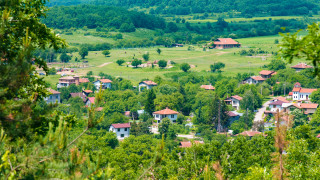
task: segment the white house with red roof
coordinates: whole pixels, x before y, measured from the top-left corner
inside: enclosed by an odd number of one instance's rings
[[[200,88],[207,90],[215,90],[215,86],[214,88],[211,84],[209,85],[201,85]]]
[[[147,89],[147,90],[151,89],[155,86],[157,86],[157,83],[156,83],[152,81],[148,81],[150,80],[146,81],[143,81],[139,83],[139,92],[143,90],[143,89]]]
[[[302,100],[306,101],[310,100],[310,96],[312,93],[313,92],[318,90],[316,89],[314,89],[302,88],[300,83],[296,83],[294,86],[294,87],[292,91],[293,95],[292,93],[292,99],[295,100]]]
[[[275,101],[269,104],[270,111],[275,112],[277,112],[277,110],[281,111],[283,108],[283,104],[286,103],[280,100],[276,100],[278,101]]]
[[[108,79],[100,79],[98,80],[93,83],[97,90],[101,89],[99,88],[102,87],[102,89],[110,89],[111,87],[111,85],[112,81]]]
[[[116,133],[118,139],[123,139],[127,137],[129,137],[130,133],[130,129],[131,127],[130,123],[125,123],[119,124],[120,123],[116,124],[112,124],[109,129],[109,132],[112,132]]]
[[[85,103],[87,107],[89,107],[93,104],[95,103],[95,97],[88,97]]]
[[[237,48],[241,47],[241,44],[240,43],[236,41],[231,38],[220,38],[216,39],[213,43],[213,48],[220,49],[233,48]]]
[[[48,89],[49,93],[49,96],[44,99],[48,104],[51,103],[60,103],[60,95],[61,93],[52,89]]]
[[[178,116],[179,112],[172,110],[167,107],[166,109],[154,112],[153,114],[155,121],[156,119],[158,124],[162,122],[160,121],[165,118],[169,118],[173,124],[174,123],[175,123],[177,119],[177,114]]]
[[[260,76],[252,76],[248,78],[243,81],[243,83],[248,84],[256,84],[261,83],[265,81],[265,78],[264,78]]]
[[[238,110],[240,107],[240,102],[243,98],[237,95],[235,95],[230,97],[226,99],[225,100],[226,104],[229,105],[230,105]]]
[[[302,70],[310,68],[314,68],[312,66],[308,65],[305,63],[298,63],[297,65],[293,66],[290,67],[296,70],[296,72],[300,72]]]
[[[273,77],[271,76],[278,74],[274,71],[267,70],[263,70],[259,72],[260,76],[263,78],[267,79]]]

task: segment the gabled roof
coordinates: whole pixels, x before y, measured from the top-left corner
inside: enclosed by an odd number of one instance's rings
[[[218,38],[218,40],[214,41],[215,46],[216,45],[221,44],[240,44],[240,43],[236,41],[231,38]]]
[[[278,98],[277,96],[274,100],[273,98],[274,102],[275,100],[279,101],[279,100],[285,103],[287,103],[291,102],[285,99],[287,98],[280,96]]]
[[[233,113],[235,112],[229,111],[228,110],[228,115],[231,117],[235,117],[240,115]]]
[[[262,132],[254,131],[245,131],[239,134],[240,135],[252,137],[256,135],[262,134],[260,133]]]
[[[90,82],[88,78],[80,78],[79,81],[79,83],[85,83]]]
[[[293,92],[289,92],[289,94],[287,95],[292,96],[293,94]]]
[[[62,77],[58,80],[73,80],[75,78],[71,76],[65,76],[67,77]]]
[[[49,90],[50,94],[55,94],[53,95],[58,94],[59,94],[61,93],[52,89],[48,89],[48,92]]]
[[[251,76],[251,78],[257,81],[264,81],[265,79],[260,76]]]
[[[108,79],[100,79],[99,81],[103,83],[112,83],[112,81]]]
[[[202,85],[199,87],[207,90],[213,90],[216,88],[211,85]]]
[[[95,97],[88,97],[88,101],[90,101],[93,105],[95,102]]]
[[[143,81],[139,83],[144,83],[144,84],[156,86],[158,84],[152,81],[148,81],[150,80],[146,81]]]
[[[295,103],[294,106],[300,109],[317,109],[318,105],[319,104],[309,103]]]
[[[130,123],[120,123],[122,124],[119,123],[118,124],[114,124],[110,125],[117,129],[120,128],[131,128],[131,127]]]
[[[301,87],[294,87],[292,91],[293,92],[300,92]]]
[[[87,96],[80,92],[78,93],[70,93],[71,97],[74,97],[72,98],[77,97],[81,97],[85,103],[86,99]]]
[[[300,93],[311,93],[315,91],[317,91],[317,89],[313,89],[301,88],[300,91]]]
[[[278,105],[282,106],[283,103],[286,103],[280,100],[276,100],[278,101],[275,101],[269,104],[270,105]]]
[[[258,73],[261,75],[272,75],[276,72],[275,71],[265,70],[263,70]]]
[[[297,81],[294,85],[294,87],[301,87],[301,84],[298,82]]]
[[[233,96],[230,97],[238,100],[241,101],[243,98],[237,95],[235,95]]]
[[[90,90],[83,90],[83,92],[88,93],[92,93],[94,91]]]
[[[167,107],[166,109],[154,112],[153,114],[167,115],[174,114],[179,114],[179,112],[175,111],[172,110]]]
[[[312,66],[308,65],[305,63],[300,63],[294,66],[291,66],[291,68],[298,69],[303,69],[310,68],[314,68]]]

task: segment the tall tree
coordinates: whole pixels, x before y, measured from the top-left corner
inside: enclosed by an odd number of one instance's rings
[[[88,48],[86,47],[81,47],[79,51],[79,54],[83,60],[88,54]]]
[[[209,117],[210,119],[208,123],[209,123],[213,124],[216,128],[218,132],[220,132],[222,131],[230,125],[229,119],[228,108],[225,102],[222,100],[216,95],[215,94],[215,99],[214,97],[213,101],[210,101],[209,106],[210,111],[209,113]]]
[[[146,104],[145,105],[145,110],[148,114],[152,116],[152,114],[155,110],[155,106],[154,101],[156,98],[156,94],[155,94],[153,89],[152,89],[148,91]]]

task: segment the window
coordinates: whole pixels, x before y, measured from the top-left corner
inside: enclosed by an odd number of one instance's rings
[[[159,121],[158,119],[158,123],[161,123],[160,119]]]
[[[50,96],[50,101],[52,98],[52,96]]]
[[[125,128],[124,131],[127,131],[127,128]]]
[[[119,131],[117,132],[120,132],[120,128],[116,129]]]
[[[159,115],[156,115],[156,118],[159,118]]]
[[[58,95],[56,95],[56,99],[58,99]]]
[[[276,105],[273,105],[273,108],[276,108]]]
[[[171,115],[171,118],[174,118],[175,116],[176,115]]]
[[[174,120],[171,122],[176,123],[176,120]]]
[[[119,135],[123,138],[124,136],[124,134]]]

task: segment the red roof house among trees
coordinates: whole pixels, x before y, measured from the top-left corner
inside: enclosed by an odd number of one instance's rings
[[[213,42],[213,48],[219,49],[234,48],[236,47],[237,48],[241,47],[241,44],[240,43],[236,41],[231,38],[219,38]]]
[[[305,63],[300,63],[296,65],[291,67],[292,68],[296,70],[296,72],[298,72],[305,69],[310,68],[314,68],[312,66],[308,65]]]

